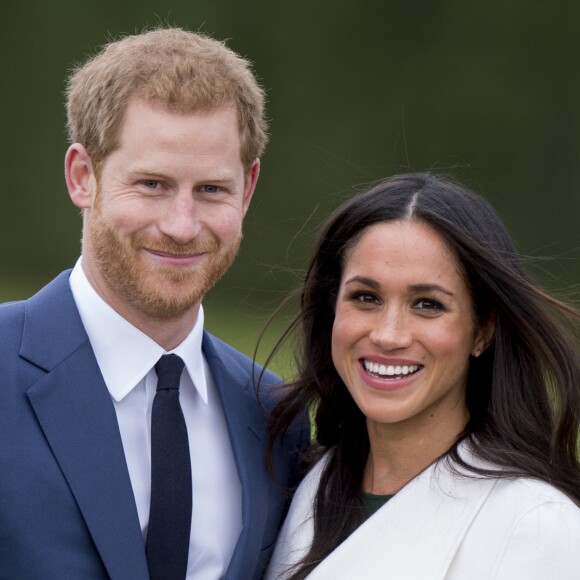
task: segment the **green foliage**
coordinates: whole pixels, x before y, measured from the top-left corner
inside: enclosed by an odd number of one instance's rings
[[[299,278],[315,231],[331,210],[358,189],[389,174],[413,169],[446,168],[486,195],[503,216],[522,253],[535,256],[552,255],[559,259],[543,263],[537,274],[549,287],[560,288],[580,283],[580,239],[577,232],[580,209],[580,110],[579,23],[580,3],[570,0],[554,3],[531,0],[464,2],[459,0],[388,2],[377,0],[289,3],[266,0],[175,0],[161,6],[153,0],[73,3],[68,0],[18,2],[10,0],[3,6],[4,27],[0,55],[4,82],[0,97],[0,168],[4,183],[0,199],[0,286],[6,298],[36,289],[61,270],[72,265],[78,255],[81,221],[66,194],[62,166],[65,147],[63,92],[67,70],[110,38],[167,22],[214,35],[251,60],[268,93],[272,140],[262,161],[262,175],[246,221],[244,243],[234,270],[223,279],[216,300],[228,304],[239,302],[242,314],[224,319],[222,335],[243,334],[244,349],[253,350],[249,337],[260,327],[246,312],[260,306],[265,317]]]
[[[290,313],[286,312],[277,317],[266,327],[266,323],[271,313],[251,306],[244,308],[232,308],[231,303],[209,300],[204,309],[206,328],[221,339],[230,344],[263,365],[273,350],[276,343],[284,331],[290,319]],[[268,366],[274,373],[287,380],[293,376],[294,370],[292,345],[286,344]]]

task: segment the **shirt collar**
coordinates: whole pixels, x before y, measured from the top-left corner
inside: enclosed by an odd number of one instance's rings
[[[121,401],[145,376],[153,367],[162,355],[168,353],[161,346],[122,317],[101,298],[91,285],[82,268],[82,256],[77,262],[70,276],[70,285],[74,299],[108,390],[115,401]],[[181,357],[198,393],[206,405],[208,401],[207,386],[201,347],[203,334],[204,318],[203,309],[200,305],[195,325],[183,342],[170,352]]]

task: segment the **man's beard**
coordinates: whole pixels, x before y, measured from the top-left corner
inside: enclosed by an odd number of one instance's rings
[[[240,246],[241,236],[229,247],[225,247],[214,234],[203,240],[196,240],[183,245],[177,244],[170,237],[153,238],[143,233],[136,233],[125,239],[120,239],[116,232],[103,217],[99,192],[91,212],[89,227],[89,238],[97,269],[110,290],[123,302],[155,319],[166,320],[175,319],[199,303],[207,291],[214,286],[231,264]],[[202,264],[189,267],[163,266],[145,258],[143,248],[176,255],[207,254]]]

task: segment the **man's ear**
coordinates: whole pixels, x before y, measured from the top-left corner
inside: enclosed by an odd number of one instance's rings
[[[74,143],[68,149],[65,156],[65,178],[70,197],[74,205],[82,209],[87,209],[92,207],[94,196],[96,189],[96,181],[92,161],[85,147],[78,143]]]
[[[257,158],[253,163],[248,172],[246,176],[245,183],[245,187],[243,203],[243,215],[245,215],[249,207],[249,205],[256,187],[260,171],[260,160]]]

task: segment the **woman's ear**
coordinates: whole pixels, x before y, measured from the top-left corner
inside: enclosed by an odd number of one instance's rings
[[[475,358],[479,357],[489,346],[492,342],[494,338],[496,329],[496,313],[492,312],[484,322],[480,324],[476,334],[473,347],[471,353]]]
[[[74,143],[68,148],[65,158],[65,178],[70,197],[74,205],[82,209],[87,209],[92,207],[96,185],[96,181],[92,161],[85,147],[78,143]]]

